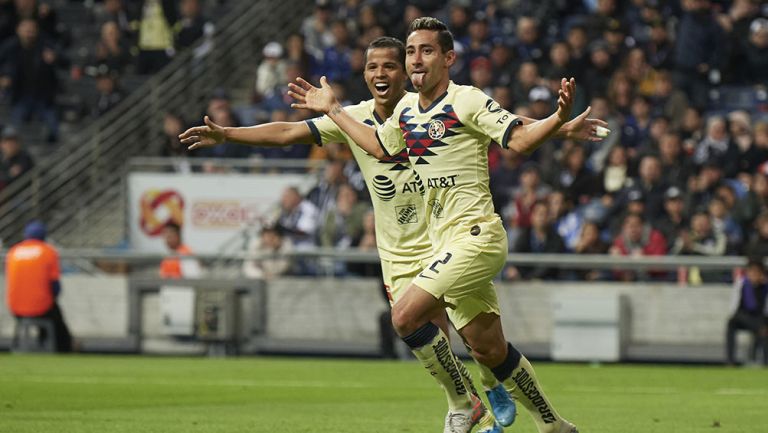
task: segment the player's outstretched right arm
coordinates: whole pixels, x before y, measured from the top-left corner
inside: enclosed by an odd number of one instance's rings
[[[569,81],[564,78],[561,81],[561,89],[559,90],[558,107],[555,113],[544,119],[538,120],[514,129],[508,140],[507,147],[518,152],[526,155],[530,154],[534,151],[547,139],[556,134],[559,129],[568,121],[573,103],[573,99],[575,92],[575,81],[572,77]]]
[[[383,159],[386,155],[376,136],[376,130],[372,127],[361,122],[349,115],[336,98],[325,76],[320,79],[321,87],[315,87],[302,78],[297,78],[297,83],[289,83],[290,90],[288,94],[298,101],[291,106],[295,108],[308,109],[324,113],[344,131],[349,135],[352,141],[368,153],[378,159]]]
[[[215,146],[226,142],[230,142],[258,146],[286,146],[294,144],[314,144],[313,137],[310,129],[306,122],[274,122],[248,127],[223,127],[213,122],[209,117],[204,116],[205,126],[191,127],[179,136],[181,143],[187,145],[189,150]]]

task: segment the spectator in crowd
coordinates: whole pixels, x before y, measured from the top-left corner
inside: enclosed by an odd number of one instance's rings
[[[639,175],[635,183],[637,188],[642,192],[644,198],[645,210],[644,214],[649,221],[654,221],[661,216],[663,206],[664,196],[668,185],[662,184],[662,170],[661,163],[658,157],[654,155],[647,155],[641,158],[638,171]]]
[[[580,204],[588,202],[594,190],[595,183],[595,179],[586,166],[586,153],[584,148],[581,144],[573,143],[564,153],[561,164],[562,169],[558,172],[551,183],[555,188],[563,190],[569,199],[576,203]]]
[[[320,215],[324,215],[335,208],[336,198],[341,187],[347,181],[344,175],[344,162],[339,160],[332,160],[327,163],[324,169],[322,177],[316,186],[310,190],[306,197],[308,201],[314,205],[318,210]]]
[[[12,184],[18,178],[34,167],[34,161],[28,152],[22,149],[19,137],[15,128],[11,126],[7,126],[3,130],[0,136],[0,152],[2,159],[0,162],[0,185],[4,186]]]
[[[707,119],[706,135],[702,141],[696,146],[693,158],[694,163],[700,166],[709,161],[714,161],[725,170],[726,174],[730,175],[735,173],[739,156],[738,148],[732,141],[729,135],[725,118],[718,116],[714,116]]]
[[[641,96],[635,96],[631,102],[629,115],[625,119],[625,124],[622,133],[621,141],[623,145],[629,149],[632,156],[636,157],[641,149],[648,146],[648,142],[650,138],[651,117],[650,112],[651,107],[650,102],[647,97]]]
[[[102,8],[97,11],[97,22],[102,25],[106,22],[115,22],[121,34],[123,40],[133,41],[135,34],[135,30],[132,23],[136,18],[132,10],[126,8],[125,0],[104,0]]]
[[[313,14],[304,20],[301,27],[301,32],[305,39],[304,44],[311,55],[318,59],[322,59],[322,54],[325,48],[332,46],[334,42],[334,36],[331,30],[331,25],[332,17],[330,0],[316,0]]]
[[[552,90],[559,88],[561,77],[572,76],[573,67],[571,65],[569,49],[567,44],[562,41],[557,41],[549,47],[549,60],[548,64],[544,69],[543,78],[548,80],[548,87]]]
[[[350,65],[351,73],[347,79],[342,83],[346,91],[346,95],[350,101],[362,101],[367,99],[371,96],[363,77],[365,65],[365,50],[360,48],[355,48],[351,51],[350,60]]]
[[[732,142],[738,153],[738,160],[732,172],[734,174],[745,172],[750,173],[756,172],[760,164],[766,160],[765,155],[756,145],[752,129],[752,122],[750,114],[744,110],[737,110],[728,114],[728,126],[729,132]]]
[[[31,19],[22,19],[17,28],[17,36],[7,41],[0,49],[0,88],[10,88],[12,108],[10,117],[13,124],[18,126],[32,117],[39,117],[45,122],[48,129],[48,142],[54,142],[58,140],[59,121],[55,103],[55,97],[58,91],[57,69],[66,65],[66,61],[49,41],[40,36],[37,22]]]
[[[514,101],[518,103],[524,101],[528,101],[532,89],[539,84],[540,79],[538,66],[529,60],[521,64],[517,74],[517,78],[512,87]]]
[[[768,210],[763,210],[761,214],[755,219],[755,229],[747,246],[745,253],[749,256],[764,256],[768,255]]]
[[[607,44],[601,40],[595,40],[589,46],[589,64],[584,75],[583,87],[586,89],[590,98],[603,96],[607,96],[607,89],[609,88],[615,65],[611,59]]]
[[[679,134],[674,132],[664,133],[659,141],[659,159],[661,166],[661,183],[665,185],[673,185],[684,188],[693,171],[692,163],[683,152],[681,139]]]
[[[290,257],[285,257],[292,252],[292,244],[283,237],[282,229],[278,226],[267,226],[261,229],[259,237],[255,237],[249,242],[248,251],[251,254],[263,254],[267,257],[244,261],[242,271],[244,276],[248,278],[270,280],[290,273],[292,264]]]
[[[279,226],[283,228],[285,237],[290,241],[294,249],[304,249],[313,247],[316,233],[318,228],[319,213],[317,207],[311,202],[303,198],[297,188],[293,187],[289,187],[283,192],[278,216],[276,222]]]
[[[720,191],[723,189],[731,189],[726,185],[722,185],[718,190],[718,194],[710,200],[707,207],[707,211],[713,228],[713,232],[720,232],[726,237],[726,253],[734,254],[739,253],[739,248],[743,240],[743,236],[741,228],[732,215],[725,201],[721,196]]]
[[[319,232],[320,246],[332,248],[348,248],[360,237],[363,230],[364,216],[369,207],[364,203],[358,201],[357,193],[349,184],[341,184],[337,189],[335,206],[325,212]]]
[[[126,68],[133,63],[134,59],[130,52],[130,47],[128,41],[123,38],[116,22],[112,21],[108,21],[101,25],[100,39],[97,43],[92,65],[98,67],[102,65],[108,69],[120,73],[124,73]]]
[[[681,231],[671,250],[671,254],[686,255],[717,256],[721,256],[726,253],[727,243],[727,238],[722,232],[713,228],[712,222],[709,215],[704,210],[693,214],[690,221],[690,229]],[[698,285],[704,282],[719,282],[723,281],[723,273],[718,271],[702,271],[697,267],[688,268],[688,282],[694,285]]]
[[[1,36],[11,36],[13,32],[21,21],[28,19],[34,20],[38,25],[39,30],[44,38],[56,41],[61,37],[57,29],[58,23],[57,14],[49,2],[43,2],[41,3],[36,0],[12,0],[11,8],[8,11],[8,24],[6,29]]]
[[[57,301],[61,293],[59,256],[55,248],[45,241],[47,229],[41,221],[31,221],[25,228],[23,241],[11,247],[6,256],[6,299],[10,311],[18,319],[28,317],[49,319],[53,324],[54,336],[39,335],[42,338],[54,338],[56,352],[70,352],[72,348],[72,338]]]
[[[723,170],[718,161],[710,161],[701,167],[697,176],[692,176],[689,180],[688,190],[691,201],[689,207],[696,210],[705,208],[710,200],[715,196],[718,188],[725,183]]]
[[[319,71],[316,59],[305,47],[305,40],[303,35],[299,33],[292,33],[287,38],[285,44],[286,60],[296,66],[298,70],[297,75],[303,77],[310,77],[315,79]]]
[[[726,253],[727,240],[724,234],[720,231],[714,229],[709,214],[703,211],[694,214],[691,218],[690,229],[682,231],[676,240],[672,249],[672,254],[696,255],[715,256],[722,256]]]
[[[508,208],[504,209],[503,213],[510,224],[510,229],[524,229],[531,226],[531,217],[533,209],[537,202],[545,199],[551,191],[549,185],[542,183],[540,170],[537,164],[533,162],[528,162],[522,165],[519,176],[519,186],[513,189],[511,195],[511,201]]]
[[[670,70],[675,66],[674,59],[674,46],[669,36],[669,32],[667,28],[667,24],[662,19],[652,20],[650,26],[649,39],[643,47],[650,66],[658,70]]]
[[[624,217],[621,231],[618,236],[614,239],[610,252],[614,256],[623,256],[640,257],[647,256],[662,256],[667,254],[667,241],[659,231],[654,229],[646,221],[641,214],[629,214]],[[657,271],[645,272],[621,271],[615,273],[615,277],[621,281],[646,280],[648,276],[655,277],[663,276],[664,274]]]
[[[750,32],[748,41],[744,45],[744,49],[745,64],[740,66],[743,76],[743,82],[748,84],[765,85],[768,74],[768,19],[764,18],[757,18],[750,24]]]
[[[92,117],[100,117],[123,100],[123,94],[118,85],[118,75],[116,71],[108,69],[104,64],[98,70],[95,83],[96,91],[95,100],[90,103]]]
[[[747,235],[752,232],[752,225],[758,216],[763,210],[768,209],[768,177],[764,174],[758,173],[753,176],[750,176],[746,184],[748,191],[740,198],[736,204],[736,214],[744,227]],[[745,236],[745,241],[750,241],[749,236]]]
[[[181,0],[179,4],[179,20],[174,24],[175,42],[175,47],[180,50],[193,46],[202,36],[212,34],[214,30],[214,26],[207,18],[203,16],[200,0]]]
[[[549,221],[549,209],[546,201],[536,201],[531,212],[531,226],[523,229],[517,238],[511,252],[522,253],[565,253],[565,245],[554,226]],[[525,279],[556,279],[559,275],[559,268],[541,265],[539,266],[508,266],[504,272],[505,277],[510,280]]]
[[[167,248],[172,256],[162,260],[159,271],[160,277],[164,279],[193,279],[202,277],[202,266],[196,259],[185,257],[194,255],[193,251],[186,245],[182,241],[181,226],[173,222],[168,222],[163,229],[163,237]]]
[[[286,84],[283,81],[285,74],[286,62],[282,60],[283,52],[283,47],[277,42],[273,41],[266,44],[262,50],[263,58],[257,69],[257,75],[255,89],[258,99],[271,94],[278,88]]]
[[[545,59],[545,52],[543,44],[541,40],[538,27],[539,23],[532,17],[528,16],[521,16],[517,21],[516,29],[515,50],[516,57],[522,61],[530,61],[540,65]]]
[[[484,92],[489,95],[493,92],[491,86],[493,82],[491,62],[485,57],[478,56],[473,59],[470,64],[470,83],[471,85],[480,89]]]
[[[664,196],[664,212],[655,225],[662,235],[671,242],[675,242],[683,230],[687,229],[687,220],[685,212],[685,206],[683,194],[680,188],[676,186],[672,186],[667,189]]]
[[[322,56],[322,74],[326,76],[329,81],[336,82],[342,82],[351,77],[351,51],[349,37],[349,31],[344,21],[340,20],[336,20],[331,24],[331,28],[334,38],[334,42],[330,47],[324,48]]]
[[[710,81],[718,81],[719,69],[724,64],[723,43],[726,39],[720,26],[715,19],[710,0],[682,0],[683,13],[677,30],[675,50],[676,59],[675,66],[675,84],[685,92],[692,104],[699,108],[705,107],[709,93]]]
[[[140,0],[137,6],[141,13],[138,28],[138,44],[139,52],[137,60],[137,73],[150,75],[158,71],[171,61],[174,51],[173,28],[178,18],[178,6],[176,0]]]
[[[591,221],[585,221],[581,228],[579,239],[573,249],[573,253],[578,254],[603,254],[607,253],[610,246],[601,239],[600,230],[597,224]],[[603,280],[607,278],[607,273],[599,269],[593,269],[591,270],[578,270],[576,274],[580,280],[591,281]]]
[[[493,46],[489,57],[492,67],[492,76],[494,85],[506,89],[509,93],[515,78],[515,72],[518,68],[517,64],[509,47],[501,41],[497,41]],[[513,110],[512,105],[508,109]]]
[[[757,347],[762,345],[763,355],[763,365],[768,365],[768,311],[766,311],[766,299],[768,295],[768,280],[763,257],[749,258],[744,277],[734,285],[734,291],[732,313],[728,320],[726,328],[726,363],[731,366],[736,364],[735,348],[737,330],[746,330],[750,332],[753,338],[752,351],[753,356]]]
[[[688,100],[685,94],[673,85],[671,74],[665,70],[661,70],[656,75],[651,99],[655,108],[654,115],[663,115],[670,119],[670,125],[673,130],[679,130],[682,125],[684,115],[688,107]]]
[[[602,172],[599,177],[599,184],[597,188],[604,194],[608,194],[614,196],[626,187],[631,179],[629,175],[628,156],[625,148],[621,146],[614,146],[609,152]]]
[[[183,158],[174,163],[174,171],[182,173],[189,173],[191,169],[190,163],[186,160],[187,152],[186,146],[181,143],[178,136],[185,130],[185,124],[183,119],[179,115],[170,112],[166,112],[163,117],[163,145],[160,151],[160,156],[167,157]]]

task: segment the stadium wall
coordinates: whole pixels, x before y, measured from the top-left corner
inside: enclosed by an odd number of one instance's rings
[[[729,313],[732,288],[724,285],[684,287],[669,284],[571,283],[526,282],[513,284],[499,284],[498,289],[506,336],[533,357],[549,357],[554,326],[553,301],[558,293],[578,294],[595,298],[623,295],[629,307],[627,348],[623,359],[646,360],[716,361],[722,358],[725,324]],[[241,303],[241,337],[246,337],[242,352],[372,355],[377,354],[379,335],[379,315],[388,309],[376,279],[283,278],[267,283],[262,299]],[[139,348],[144,352],[177,353],[203,353],[206,347],[199,343],[181,342],[163,335],[157,293],[147,293],[140,298],[142,344],[138,345],[129,329],[130,283],[125,277],[106,277],[66,276],[62,278],[63,292],[60,303],[73,334],[82,339],[84,350],[107,351],[130,351]],[[8,347],[13,330],[13,318],[4,305],[0,309],[0,347]],[[254,327],[252,318],[264,314],[262,329]]]

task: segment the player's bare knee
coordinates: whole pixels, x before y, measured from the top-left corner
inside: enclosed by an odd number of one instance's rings
[[[396,303],[392,310],[392,324],[398,335],[403,336],[413,333],[420,326],[408,312],[405,308],[399,308]]]

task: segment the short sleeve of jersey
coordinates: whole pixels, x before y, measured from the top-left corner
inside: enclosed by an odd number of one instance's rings
[[[306,120],[306,122],[312,134],[315,144],[322,145],[329,143],[347,143],[346,135],[327,115],[319,117]]]
[[[507,148],[508,139],[513,129],[517,126],[522,125],[522,121],[516,116],[503,108],[494,100],[478,89],[474,88],[466,92],[467,94],[461,98],[462,102],[466,101],[466,105],[474,114],[469,125],[473,129],[488,136],[503,147]]]
[[[400,125],[400,118],[404,110],[408,108],[408,101],[412,100],[407,96],[402,98],[394,110],[393,115],[377,128],[376,135],[380,145],[387,156],[397,155],[407,146]]]

